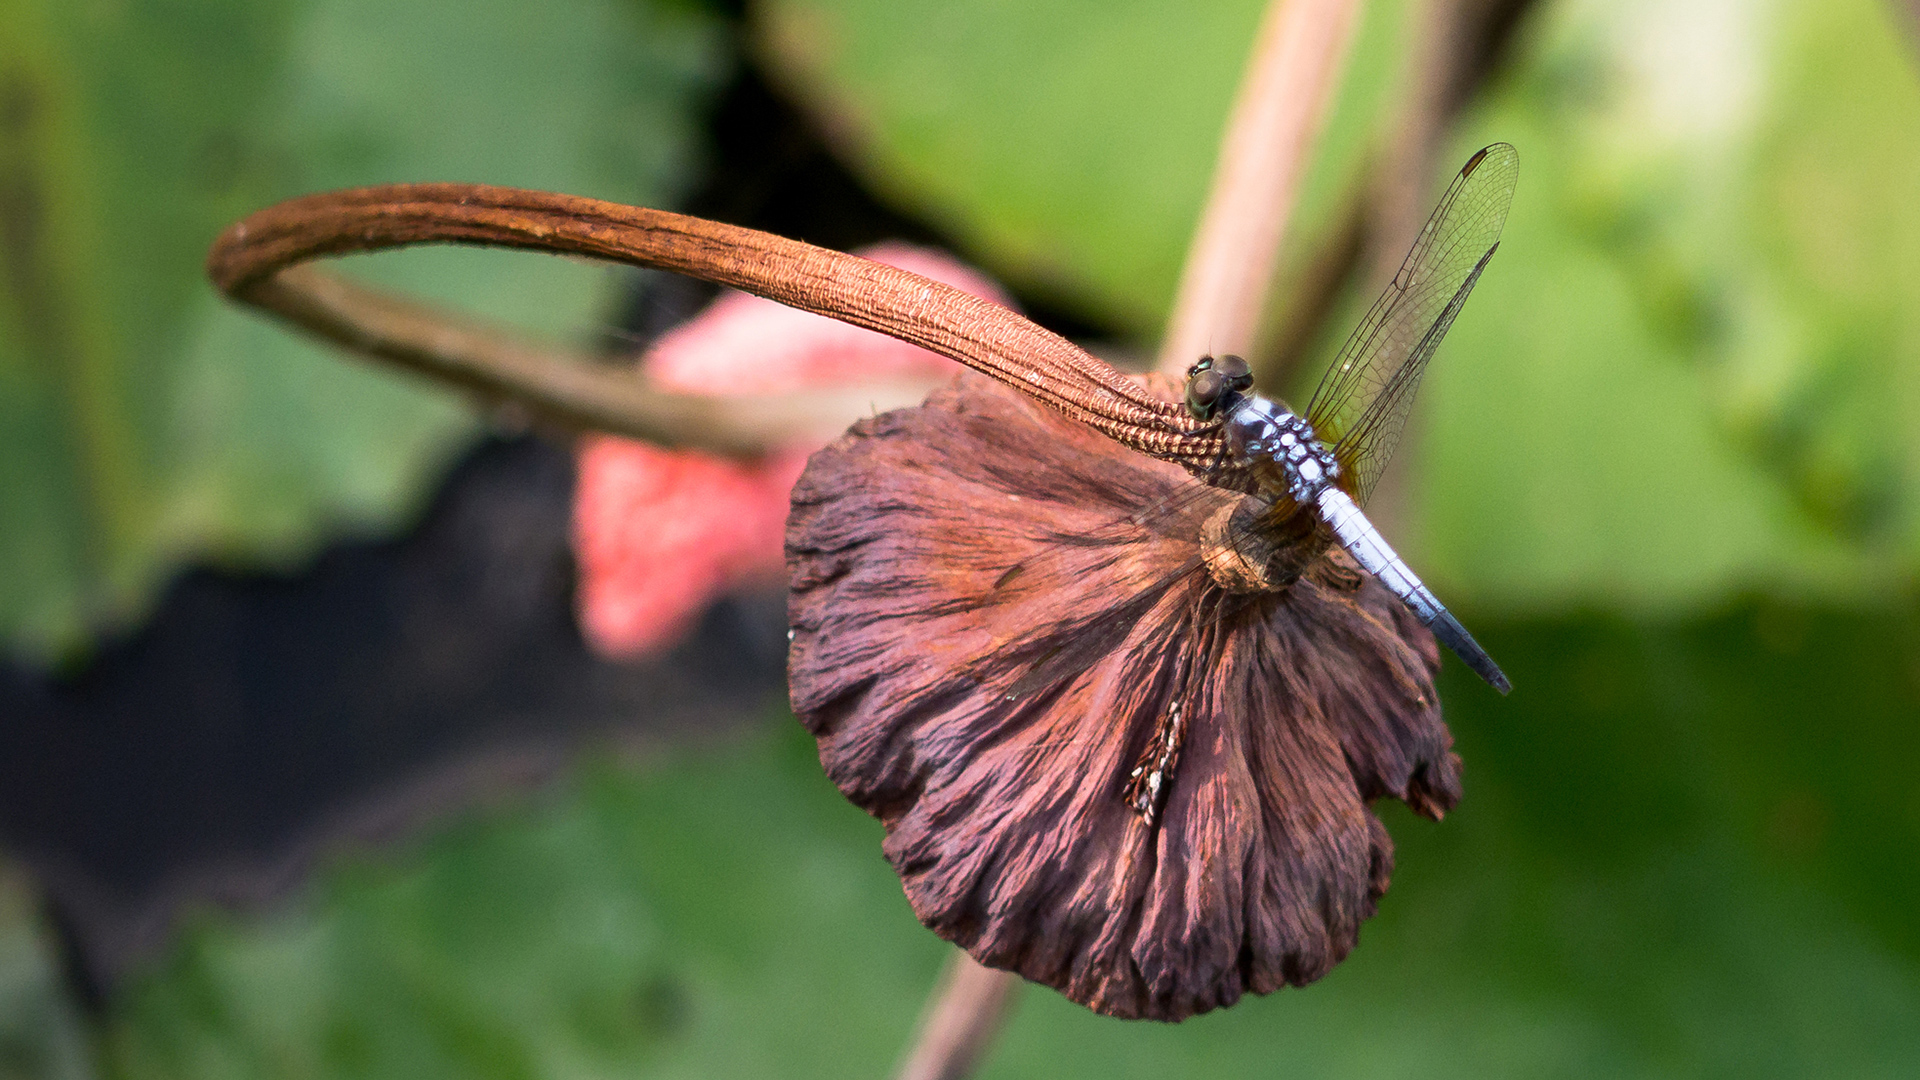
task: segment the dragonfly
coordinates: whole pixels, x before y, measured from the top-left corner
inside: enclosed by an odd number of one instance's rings
[[[1215,422],[1224,435],[1222,456],[1202,480],[1158,505],[1127,514],[1118,527],[1175,533],[1194,527],[1192,504],[1225,487],[1248,492],[1258,509],[1234,515],[1228,527],[1246,535],[1226,541],[1266,552],[1294,548],[1296,568],[1332,541],[1345,549],[1475,673],[1504,695],[1512,684],[1491,657],[1393,549],[1362,510],[1401,439],[1422,377],[1498,247],[1519,174],[1516,150],[1498,142],[1474,153],[1454,178],[1397,272],[1334,357],[1303,412],[1253,392],[1250,365],[1238,356],[1204,357],[1190,367],[1185,386],[1185,406],[1196,419]],[[1108,609],[1071,644],[1044,655],[1005,695],[1010,700],[1035,696],[1116,646],[1134,624],[1180,581],[1200,571],[1203,555],[1161,581]],[[1141,753],[1123,796],[1152,825],[1170,787],[1187,724],[1178,696]],[[1197,658],[1186,663],[1189,678],[1205,663]],[[1197,602],[1221,598],[1199,589]],[[1003,576],[1002,584],[1020,575],[1018,566]]]
[[[1285,519],[1303,509],[1318,516],[1357,562],[1404,602],[1424,625],[1474,672],[1504,695],[1512,684],[1488,654],[1393,550],[1362,510],[1400,440],[1424,372],[1496,251],[1517,181],[1517,151],[1500,142],[1471,155],[1424,226],[1402,266],[1336,355],[1302,415],[1280,402],[1251,393],[1251,368],[1240,357],[1203,358],[1189,370],[1185,396],[1188,411],[1198,419],[1220,421],[1227,437],[1226,466],[1248,473],[1275,508],[1269,516]]]

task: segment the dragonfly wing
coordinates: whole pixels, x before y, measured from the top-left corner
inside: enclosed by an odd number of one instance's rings
[[[1346,463],[1356,501],[1364,503],[1390,460],[1403,431],[1424,370],[1498,246],[1488,248],[1410,354],[1364,412],[1334,446],[1336,457]]]
[[[1396,275],[1342,347],[1314,393],[1305,415],[1318,435],[1334,448],[1348,474],[1346,485],[1362,504],[1396,447],[1422,374],[1498,243],[1517,182],[1517,152],[1510,144],[1498,143],[1480,150],[1465,164],[1430,217]]]

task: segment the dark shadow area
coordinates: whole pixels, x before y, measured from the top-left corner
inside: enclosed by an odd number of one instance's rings
[[[568,450],[534,438],[489,442],[457,469],[417,532],[399,542],[340,544],[297,579],[239,578],[197,570],[174,585],[150,626],[67,683],[13,667],[0,672],[0,836],[44,877],[80,969],[96,988],[161,940],[177,906],[189,901],[258,902],[299,880],[317,847],[339,838],[371,840],[395,836],[419,820],[502,787],[515,790],[556,772],[579,740],[613,732],[626,742],[720,735],[784,701],[784,610],[779,595],[721,601],[688,639],[662,657],[630,664],[607,663],[588,652],[573,624],[568,526],[574,466]]]

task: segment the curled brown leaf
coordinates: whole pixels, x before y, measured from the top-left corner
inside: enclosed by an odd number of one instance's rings
[[[812,459],[796,490],[788,530],[792,705],[816,737],[827,773],[850,799],[886,823],[885,850],[921,920],[987,965],[1019,972],[1105,1014],[1175,1020],[1321,976],[1349,951],[1389,882],[1392,842],[1368,803],[1391,796],[1436,819],[1459,798],[1459,766],[1433,690],[1437,647],[1401,602],[1331,548],[1281,591],[1229,592],[1214,581],[1203,560],[1205,522],[1239,495],[1202,486],[1182,469],[1139,455],[985,380],[966,375],[921,406],[866,419]],[[1188,729],[1158,818],[1135,813],[1123,796],[1137,762],[1177,705]],[[1141,507],[1170,507],[1167,517],[1139,521]]]

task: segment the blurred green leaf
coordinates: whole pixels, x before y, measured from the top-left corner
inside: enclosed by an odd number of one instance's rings
[[[1156,334],[1166,313],[1208,184],[1226,115],[1265,3],[1255,0],[1193,5],[1154,0],[1017,4],[979,0],[775,0],[756,9],[764,51],[878,190],[935,218],[997,273],[1080,306],[1138,335]],[[1395,58],[1400,3],[1368,4],[1343,91],[1297,217],[1306,237],[1323,227],[1360,154]]]
[[[1911,583],[1920,547],[1920,387],[1920,215],[1906,179],[1920,169],[1920,92],[1912,49],[1887,6],[1867,0],[1769,5],[1576,3],[1548,9],[1523,62],[1457,145],[1504,137],[1523,147],[1523,179],[1505,244],[1432,374],[1418,544],[1436,576],[1485,602],[1537,610],[1561,603],[1601,603],[1655,610],[1708,605],[1747,588],[1861,601]]]
[[[1465,124],[1445,168],[1495,138],[1520,146],[1522,183],[1502,248],[1436,365],[1405,457],[1418,480],[1404,506],[1381,507],[1396,536],[1448,596],[1513,612],[1589,603],[1650,613],[1706,610],[1749,588],[1856,601],[1911,582],[1920,550],[1920,306],[1920,209],[1908,181],[1920,171],[1920,101],[1911,42],[1877,0],[1729,4],[1714,0],[1568,0],[1541,6],[1524,27],[1512,65]],[[1138,334],[1154,332],[1170,296],[1260,4],[1197,7],[1151,0],[1115,5],[773,0],[763,7],[763,43],[877,186],[944,221],[996,269],[1049,285]],[[1400,54],[1398,4],[1370,7],[1282,264],[1300,266],[1376,135]],[[1322,344],[1336,346],[1369,297],[1355,297]],[[1303,398],[1312,378],[1279,389]]]
[[[90,629],[122,622],[142,608],[174,563],[190,555],[285,565],[338,529],[381,530],[408,513],[474,425],[453,396],[305,345],[289,332],[218,302],[200,272],[207,244],[224,224],[283,196],[330,187],[402,180],[468,180],[546,188],[633,202],[669,201],[689,175],[700,102],[724,63],[718,24],[689,5],[658,0],[565,0],[537,7],[491,0],[452,8],[425,0],[155,0],[138,4],[29,1],[0,8],[0,559],[0,639],[41,656],[72,649]],[[608,272],[555,259],[440,250],[364,260],[370,277],[550,332],[579,334],[594,318]]]
[[[1920,935],[1907,902],[1920,885],[1920,810],[1907,765],[1920,751],[1920,613],[1868,616],[1758,602],[1702,623],[1569,619],[1474,624],[1522,689],[1502,700],[1450,663],[1443,688],[1467,768],[1467,799],[1441,826],[1389,809],[1399,853],[1394,886],[1352,957],[1325,980],[1175,1026],[1104,1020],[1045,990],[1029,989],[983,1077],[1170,1076],[1699,1077],[1910,1076],[1920,1063]],[[113,1060],[127,1078],[645,1075],[807,1078],[883,1074],[901,1050],[947,948],[917,925],[879,851],[879,827],[841,799],[820,773],[811,741],[788,719],[775,736],[727,753],[673,753],[639,770],[597,766],[550,804],[482,815],[391,861],[362,860],[336,873],[310,906],[253,928],[211,919],[120,1004],[109,1026]]]

